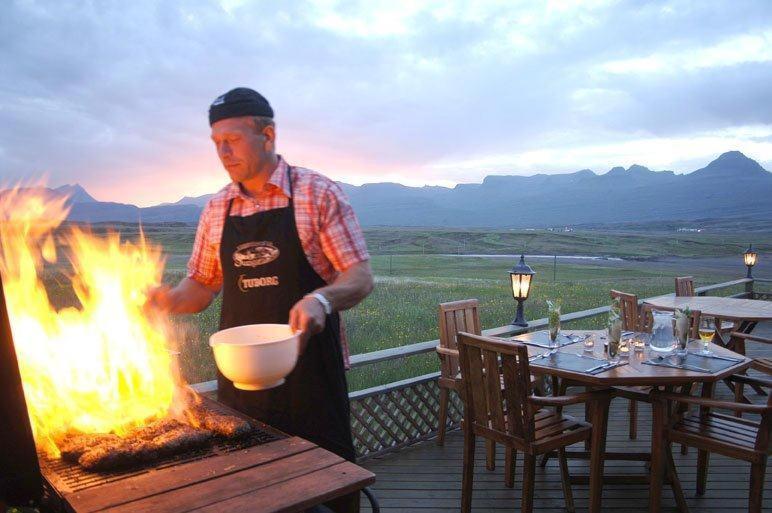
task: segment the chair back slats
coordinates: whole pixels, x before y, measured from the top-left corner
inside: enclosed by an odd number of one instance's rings
[[[527,351],[524,345],[510,342],[503,342],[488,338],[461,332],[458,336],[461,369],[465,401],[465,420],[477,426],[519,439],[523,442],[531,441],[535,430],[533,417],[528,400],[531,394],[531,385]]]
[[[504,379],[504,383],[503,392],[505,401],[508,407],[506,416],[507,422],[507,432],[512,435],[527,440],[529,438],[525,419],[528,412],[523,413],[523,406],[520,400],[521,394],[518,389],[519,384],[517,378],[518,374],[517,369],[517,357],[510,355],[502,355],[502,368]]]
[[[462,331],[479,335],[481,331],[477,299],[464,300],[439,304],[439,318],[440,346],[447,349],[458,350],[457,334]],[[455,379],[459,371],[459,364],[457,359],[453,357],[447,357],[442,360],[441,372],[443,377]]]
[[[690,333],[689,335],[690,339],[699,339],[699,328],[701,317],[701,311],[697,310],[691,310],[690,329]]]
[[[485,376],[485,389],[487,393],[488,406],[487,409],[490,415],[491,428],[502,433],[506,433],[506,426],[504,418],[504,402],[502,398],[501,387],[501,375],[499,371],[499,354],[494,351],[486,349],[482,351]]]
[[[521,438],[526,442],[533,441],[535,433],[533,413],[529,405],[528,398],[533,394],[527,349],[523,344],[518,344],[517,351],[515,355],[505,355],[501,358],[505,363],[503,367],[505,376],[504,381],[504,389],[507,400],[507,417],[510,428],[509,433]]]
[[[622,292],[615,290],[611,290],[610,295],[612,299],[618,299],[619,301],[623,323],[623,329],[627,331],[637,331],[641,330],[641,325],[637,295]]]
[[[693,276],[686,276],[684,277],[675,277],[675,295],[678,297],[691,297],[695,295]]]
[[[488,417],[489,419],[488,409],[489,403],[482,358],[482,350],[478,347],[472,347],[467,350],[463,347],[463,338],[459,348],[460,354],[460,360],[464,385],[464,396],[466,411],[468,416],[465,420],[470,421],[478,426],[489,427]]]

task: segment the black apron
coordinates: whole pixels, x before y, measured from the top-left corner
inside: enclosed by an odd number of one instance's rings
[[[296,226],[292,194],[288,206],[257,213],[247,217],[231,217],[230,212],[233,200],[229,203],[221,241],[220,255],[223,273],[223,296],[220,329],[256,323],[288,323],[290,309],[301,297],[327,284],[309,264],[303,250]],[[218,372],[218,400],[289,434],[300,436],[350,461],[355,459],[350,426],[350,409],[340,341],[340,319],[337,312],[327,316],[324,331],[310,339],[294,370],[287,376],[284,384],[265,391],[244,391],[236,389],[230,381]],[[292,168],[289,168],[290,192],[292,187]]]

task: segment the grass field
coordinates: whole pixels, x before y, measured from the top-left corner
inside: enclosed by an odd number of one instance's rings
[[[564,313],[609,304],[609,289],[615,288],[647,297],[673,291],[673,273],[694,275],[697,285],[726,281],[740,277],[744,271],[738,255],[746,247],[748,238],[740,235],[607,233],[507,232],[378,229],[366,231],[376,278],[376,291],[361,304],[343,315],[353,355],[437,338],[437,306],[440,302],[469,298],[480,299],[482,326],[487,329],[508,324],[514,315],[514,304],[508,286],[508,269],[514,264],[514,259],[442,255],[449,253],[484,254],[509,254],[524,248],[530,254],[596,255],[643,259],[623,262],[559,260],[555,270],[552,260],[532,259],[528,261],[537,273],[530,298],[526,304],[526,316],[532,319],[546,316],[546,299],[561,298]],[[181,362],[184,374],[191,383],[213,379],[215,368],[206,340],[217,328],[220,305],[219,297],[206,311],[194,316],[175,319],[183,342]],[[351,390],[356,390],[438,370],[437,355],[428,354],[352,370],[348,376]],[[150,240],[163,246],[168,257],[165,281],[173,283],[182,278],[193,239],[193,228],[179,226],[147,226],[144,231]],[[715,257],[724,255],[737,257],[737,266],[726,268],[704,265],[699,257]],[[67,284],[53,279],[49,284],[53,296],[66,304]],[[772,253],[772,241],[754,233],[753,240],[762,255]],[[658,268],[653,257],[670,256],[683,258],[676,267]],[[604,320],[600,317],[575,323],[575,328],[599,326]],[[136,226],[121,227],[122,234],[130,238],[137,236]]]

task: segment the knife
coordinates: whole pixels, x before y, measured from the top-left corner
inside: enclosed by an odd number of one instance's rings
[[[744,361],[741,359],[730,357],[722,356],[714,354],[707,355],[694,352],[689,352],[689,354],[706,358],[710,358],[728,361],[738,363]]]
[[[611,362],[605,361],[601,364],[586,370],[585,372],[590,373],[591,373],[602,368],[613,365]]]
[[[661,366],[683,370],[691,370],[699,372],[707,373],[711,373],[713,371],[701,367],[695,366],[688,364],[675,364],[668,362],[664,361],[654,362],[652,359],[647,361],[643,363],[655,366]]]

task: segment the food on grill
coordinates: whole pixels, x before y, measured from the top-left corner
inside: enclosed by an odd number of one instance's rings
[[[75,433],[67,436],[57,443],[61,453],[61,457],[66,461],[77,462],[81,455],[88,450],[98,446],[104,443],[115,442],[121,439],[117,435],[100,433],[94,434]]]
[[[83,453],[77,461],[85,469],[97,471],[111,470],[135,465],[157,459],[160,455],[158,450],[152,441],[137,439],[120,439],[120,441],[111,443],[104,443]]]
[[[194,428],[179,423],[177,426],[150,439],[133,438],[123,439],[115,443],[105,443],[85,452],[78,460],[79,465],[89,470],[110,470],[133,466],[155,460],[162,457],[180,453],[199,447],[207,443],[212,438],[213,432]]]
[[[212,431],[198,429],[185,425],[181,425],[178,427],[160,435],[153,440],[153,444],[162,456],[179,453],[199,447],[210,440],[213,436]]]
[[[76,462],[87,470],[98,471],[114,470],[139,465],[165,457],[185,452],[208,444],[214,437],[237,438],[249,434],[253,429],[249,422],[238,417],[216,413],[201,406],[194,406],[184,412],[184,418],[178,419],[170,416],[133,429],[123,436],[110,433],[106,434],[94,434],[70,433],[57,442],[62,458],[71,462]]]
[[[216,413],[201,407],[193,407],[186,411],[186,421],[193,426],[203,428],[212,431],[221,436],[229,438],[234,438],[243,436],[252,432],[252,426],[248,421],[234,416]]]

